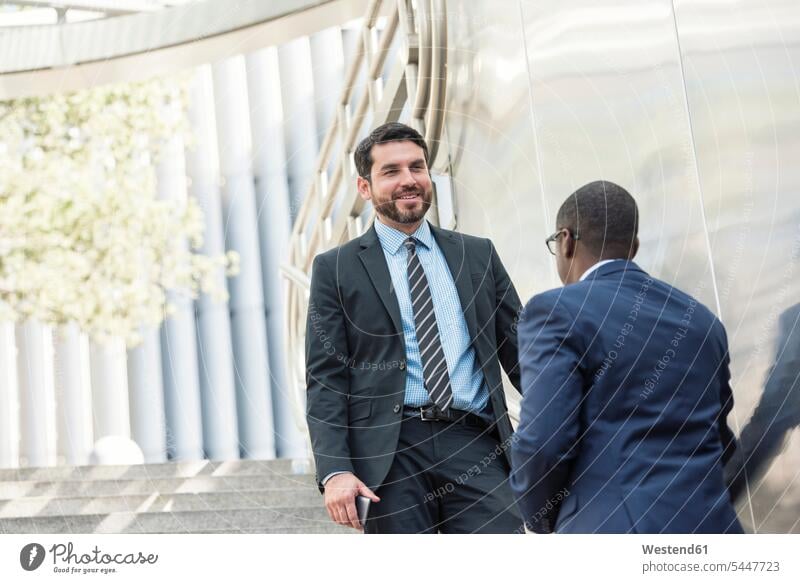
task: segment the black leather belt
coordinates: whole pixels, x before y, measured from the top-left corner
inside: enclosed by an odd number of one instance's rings
[[[404,413],[411,417],[420,419],[423,421],[441,421],[460,424],[473,427],[487,428],[494,424],[489,422],[485,419],[475,414],[460,410],[450,409],[443,411],[436,406],[422,407],[416,407],[404,406]]]

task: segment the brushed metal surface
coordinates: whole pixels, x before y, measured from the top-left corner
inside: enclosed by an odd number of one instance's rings
[[[675,0],[675,12],[715,271],[717,275],[722,318],[729,333],[735,401],[734,417],[745,450],[754,455],[739,513],[747,528],[759,532],[800,532],[800,435],[796,428],[800,403],[800,328],[798,324],[800,291],[800,173],[797,162],[800,151],[800,97],[798,86],[800,71],[800,8],[794,0],[739,1]]]
[[[523,30],[518,2],[508,2],[508,10],[498,11],[495,2],[448,1],[449,64],[445,122],[446,138],[450,153],[454,195],[457,211],[456,222],[458,230],[492,239],[521,296],[530,296],[533,292],[556,286],[554,266],[543,242],[552,219],[545,213],[540,185]]]
[[[641,212],[640,231],[641,248],[635,260],[648,272],[691,293],[713,310],[717,310],[701,201],[670,1],[607,0],[599,4],[591,0],[575,0],[555,6],[529,0],[522,0],[522,5],[537,141],[540,153],[549,232],[555,231],[555,214],[566,196],[587,182],[604,178],[622,185],[636,198]]]

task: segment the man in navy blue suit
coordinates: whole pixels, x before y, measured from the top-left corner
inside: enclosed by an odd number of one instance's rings
[[[557,214],[557,231],[547,239],[548,248],[556,257],[558,272],[565,287],[535,295],[524,308],[519,322],[519,353],[523,398],[519,426],[512,442],[511,486],[528,529],[541,533],[742,533],[723,478],[723,466],[737,445],[725,419],[732,408],[727,337],[722,323],[693,297],[647,274],[632,261],[638,249],[638,210],[632,195],[616,184],[600,181],[587,184],[568,197]]]

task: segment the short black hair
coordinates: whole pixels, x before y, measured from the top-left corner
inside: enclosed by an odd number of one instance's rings
[[[394,141],[411,141],[423,150],[426,165],[429,165],[429,154],[427,145],[422,135],[410,126],[397,122],[390,122],[377,127],[365,138],[359,143],[354,153],[354,160],[358,175],[370,181],[371,170],[373,163],[371,152],[373,145]]]
[[[629,258],[634,253],[638,231],[638,207],[633,197],[621,186],[609,181],[595,181],[581,187],[568,197],[559,209],[557,217],[557,229],[568,228],[591,253],[600,258]]]

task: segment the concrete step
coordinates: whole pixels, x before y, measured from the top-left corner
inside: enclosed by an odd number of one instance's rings
[[[183,478],[198,476],[210,476],[257,475],[280,474],[285,475],[314,473],[314,468],[307,459],[277,459],[273,460],[243,460],[220,462],[205,460],[186,462],[170,462],[158,464],[123,465],[64,466],[0,469],[0,482],[21,481],[90,480]]]
[[[262,528],[248,529],[235,529],[203,530],[194,532],[191,534],[296,534],[363,534],[351,528],[342,527],[330,521],[330,526],[326,526],[320,525],[313,528],[301,527],[292,527],[277,529]],[[161,533],[165,535],[170,533]]]
[[[160,494],[229,491],[246,491],[279,489],[312,490],[318,492],[314,477],[310,475],[275,474],[235,475],[219,475],[182,478],[100,479],[88,479],[52,481],[14,481],[0,482],[0,500],[11,500],[26,497],[38,497],[45,496],[53,498],[67,497],[108,496],[151,494],[155,492]]]
[[[53,516],[91,514],[102,514],[114,512],[168,512],[197,510],[214,511],[230,509],[288,507],[294,506],[313,507],[323,507],[323,499],[318,490],[305,487],[303,488],[275,488],[264,490],[244,491],[240,490],[209,492],[161,494],[157,493],[113,496],[89,496],[53,498],[48,496],[25,497],[13,500],[0,500],[0,518]]]
[[[156,512],[117,512],[104,514],[31,517],[0,519],[0,533],[13,534],[135,533],[190,533],[216,531],[249,531],[283,533],[291,529],[300,529],[304,532],[328,532],[334,525],[323,508],[285,507],[266,509],[236,509],[220,511]]]

